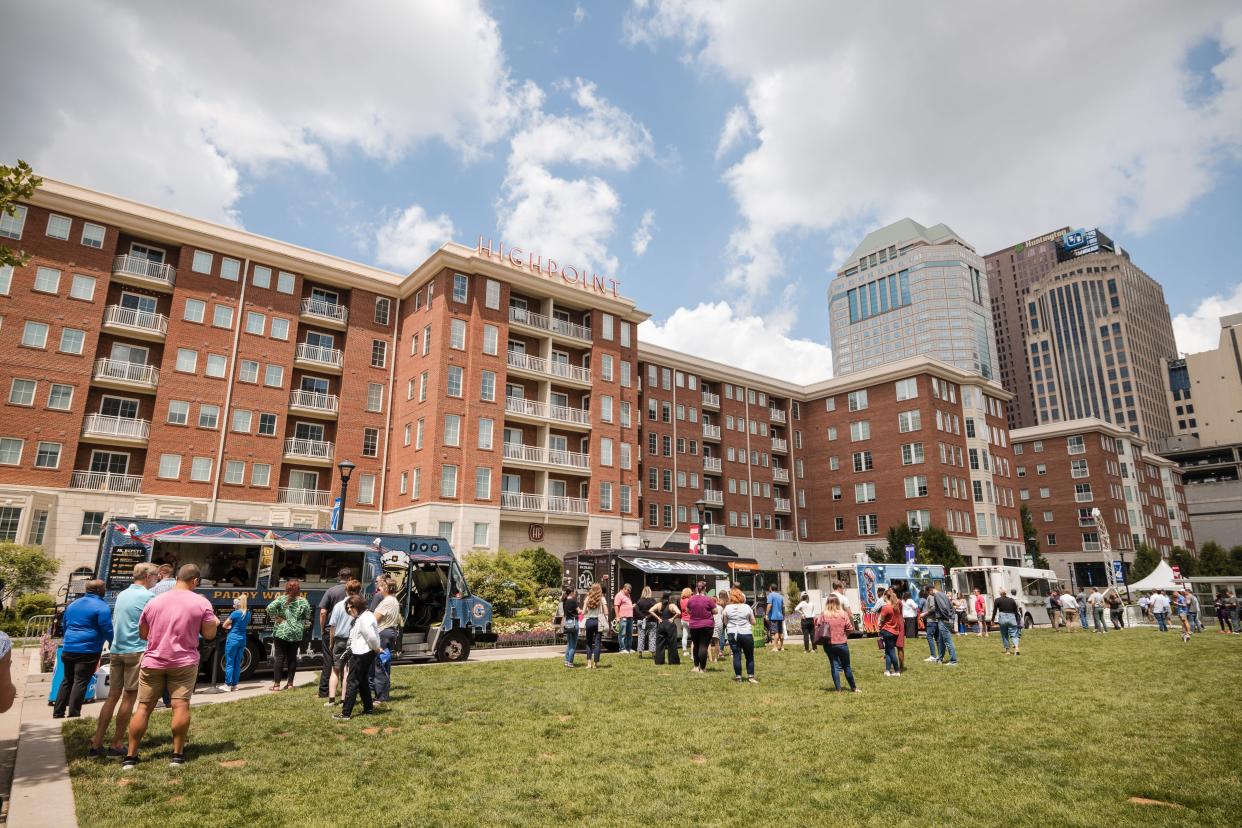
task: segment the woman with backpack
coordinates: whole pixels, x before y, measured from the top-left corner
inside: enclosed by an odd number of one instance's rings
[[[562,629],[566,635],[565,667],[573,668],[579,634],[579,608],[576,591],[573,587],[565,589],[561,600],[560,615],[562,619]]]
[[[858,692],[850,662],[850,653],[848,645],[848,633],[854,631],[851,615],[842,607],[839,599],[834,595],[828,595],[822,613],[815,620],[814,638],[816,643],[822,645],[829,660],[832,678],[836,692],[841,690],[841,674],[845,675],[851,692]]]
[[[651,608],[649,615],[657,624],[656,631],[655,664],[662,667],[667,657],[669,665],[680,665],[680,659],[677,638],[677,620],[680,615],[680,610],[670,591],[665,590],[660,602]]]
[[[587,668],[598,668],[602,645],[602,631],[609,624],[608,603],[604,598],[601,584],[597,582],[592,584],[583,603],[583,613],[587,650]]]

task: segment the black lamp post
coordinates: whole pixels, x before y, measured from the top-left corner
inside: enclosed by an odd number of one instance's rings
[[[707,554],[706,530],[711,523],[706,511],[707,503],[702,497],[695,502],[698,513],[698,521],[700,530],[699,547],[699,554]]]
[[[348,484],[355,468],[355,464],[348,460],[344,460],[338,464],[341,482],[339,500],[340,498],[340,507],[337,513],[333,528],[335,531],[339,531],[342,527]]]

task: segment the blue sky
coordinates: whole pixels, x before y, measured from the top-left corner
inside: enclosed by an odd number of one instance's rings
[[[23,6],[0,40],[15,62],[40,60],[38,44],[55,39],[69,57],[3,94],[27,116],[0,134],[0,158],[26,158],[51,175],[394,270],[411,267],[446,234],[469,244],[481,233],[610,272],[657,324],[646,332],[653,341],[792,379],[822,378],[829,373],[825,289],[835,267],[867,230],[901,216],[949,224],[985,253],[1065,224],[1102,227],[1164,285],[1182,349],[1212,347],[1216,314],[1242,311],[1242,275],[1225,245],[1242,217],[1242,16],[1227,3],[1103,2],[1039,7],[969,1],[944,7],[718,0],[449,4],[378,1],[361,10],[278,2],[260,8],[235,0],[204,9],[122,2],[53,0]],[[644,216],[651,236],[645,247],[633,242]],[[143,43],[118,56],[108,43]]]

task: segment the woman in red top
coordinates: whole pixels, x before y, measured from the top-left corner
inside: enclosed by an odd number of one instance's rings
[[[978,635],[981,637],[988,637],[987,605],[986,599],[981,590],[976,588],[972,600],[973,608],[976,615],[979,627]]]
[[[711,635],[715,620],[714,615],[717,608],[717,602],[706,594],[706,582],[699,580],[696,585],[694,594],[686,602],[686,613],[688,626],[693,648],[693,672],[701,673],[706,671]]]
[[[900,603],[896,598],[894,592],[890,589],[885,595],[885,603],[880,612],[880,635],[885,655],[885,677],[896,677],[901,675],[901,669],[897,651],[898,641],[903,637],[904,625]]]

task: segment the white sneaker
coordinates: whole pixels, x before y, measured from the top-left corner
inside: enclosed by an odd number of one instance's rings
[[[229,692],[229,686],[221,684],[215,688],[217,691],[222,693]]]
[[[884,676],[886,677],[890,677],[892,674],[887,670],[884,671]]]
[[[924,662],[931,663],[938,661],[938,660],[940,660],[933,656],[929,656],[928,658],[924,659]]]

